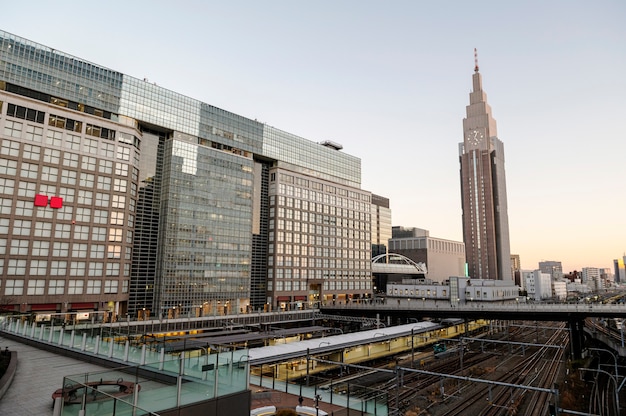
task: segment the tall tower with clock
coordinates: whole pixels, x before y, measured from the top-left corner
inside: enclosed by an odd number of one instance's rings
[[[459,144],[463,227],[463,233],[469,277],[473,278],[499,280],[511,280],[509,232],[503,142],[497,138],[496,121],[493,119],[486,95],[482,88],[482,80],[477,61],[475,49],[475,65],[473,77],[473,89],[470,93],[470,103],[466,108],[466,116],[463,120],[464,141]]]

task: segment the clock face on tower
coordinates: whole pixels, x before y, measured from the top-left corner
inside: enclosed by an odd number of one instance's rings
[[[484,136],[483,135],[479,130],[473,130],[468,133],[467,138],[468,143],[474,146],[478,145],[482,140]]]

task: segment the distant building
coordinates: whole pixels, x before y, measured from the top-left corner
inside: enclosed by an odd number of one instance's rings
[[[614,262],[614,274],[615,282],[618,283],[626,283],[626,270],[625,266],[626,260],[626,256],[625,256],[620,259],[615,259]]]
[[[373,258],[381,254],[386,254],[388,251],[389,240],[392,236],[392,230],[391,211],[389,203],[389,199],[378,195],[372,194],[371,199],[371,235],[372,239],[371,243],[372,247],[372,258]]]
[[[413,280],[406,280],[400,283],[392,283],[388,284],[386,293],[388,297],[394,297],[414,299],[418,302],[435,301],[446,301],[452,304],[481,302],[523,301],[519,294],[519,287],[513,284],[509,281],[500,281],[489,279],[471,279],[464,277],[453,276],[444,284],[428,284]]]
[[[516,285],[520,286],[524,291],[523,284],[521,277],[521,265],[520,256],[517,254],[511,254],[511,274]]]
[[[589,286],[593,290],[597,289],[597,283],[600,279],[600,269],[595,267],[583,267],[581,273],[581,277],[582,275],[581,281]]]
[[[562,263],[559,261],[543,261],[538,264],[539,269],[542,273],[546,273],[550,275],[552,279],[557,279],[563,277],[563,272]]]
[[[533,300],[538,301],[551,298],[553,294],[552,291],[552,280],[549,274],[541,272],[541,270],[535,270],[533,271],[522,271],[522,275],[526,283],[525,282],[528,297]]]
[[[463,233],[469,277],[478,279],[511,280],[510,249],[505,170],[504,145],[497,135],[496,121],[493,119],[486,95],[482,88],[482,78],[476,61],[473,77],[473,89],[470,93],[470,103],[466,108],[466,116],[463,120],[464,141],[459,144]]]
[[[588,285],[585,284],[580,281],[580,279],[574,279],[574,281],[568,281],[567,284],[567,291],[570,295],[575,293],[580,295],[584,295],[589,293],[592,291],[591,290]]]
[[[556,280],[552,281],[552,297],[555,299],[561,300],[565,300],[567,297],[567,280],[563,279],[558,279],[560,280]]]
[[[394,226],[392,230],[392,237],[389,241],[389,252],[403,255],[417,263],[425,263],[428,271],[428,279],[434,282],[445,282],[451,276],[465,276],[465,248],[462,242],[437,238],[429,236],[429,231],[423,229]]]

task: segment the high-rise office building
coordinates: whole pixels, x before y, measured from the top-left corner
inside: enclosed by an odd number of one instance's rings
[[[470,103],[466,108],[466,117],[463,122],[464,141],[459,145],[463,227],[463,236],[465,245],[468,273],[471,278],[503,280],[511,280],[511,266],[506,186],[504,161],[504,146],[497,136],[496,121],[493,119],[486,95],[482,88],[482,78],[476,61],[473,77],[473,89],[470,95]]]
[[[109,311],[115,315],[190,316],[239,312],[257,308],[304,306],[324,299],[366,297],[371,291],[371,194],[361,189],[361,160],[341,151],[341,146],[332,142],[317,143],[280,130],[31,41],[0,30],[0,306],[24,312]]]
[[[543,273],[550,274],[552,279],[558,279],[563,277],[563,273],[562,262],[558,261],[542,261],[538,263],[539,270]]]
[[[614,281],[617,283],[622,283],[626,282],[626,270],[625,266],[626,262],[626,255],[622,257],[624,258],[618,259],[614,259]]]
[[[517,254],[511,254],[511,274],[515,284],[523,288],[523,282],[521,278],[521,263],[520,256]]]
[[[388,252],[389,241],[392,237],[392,228],[391,211],[389,203],[389,199],[372,193],[371,216],[372,258]]]

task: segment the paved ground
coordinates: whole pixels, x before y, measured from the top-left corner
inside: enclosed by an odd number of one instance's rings
[[[41,415],[52,415],[52,393],[57,389],[62,387],[64,376],[80,374],[90,372],[110,370],[104,367],[38,349],[0,336],[0,348],[4,349],[8,346],[10,351],[18,351],[18,364],[16,374],[10,387],[0,401],[0,415],[24,416]]]

